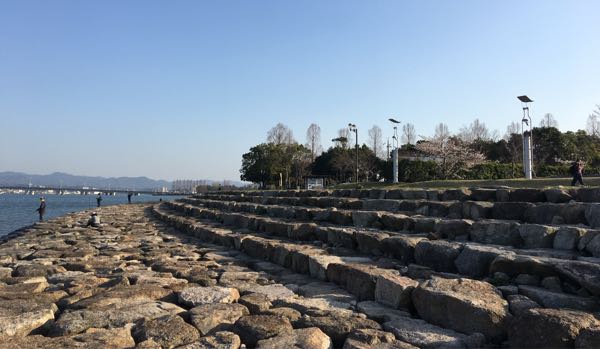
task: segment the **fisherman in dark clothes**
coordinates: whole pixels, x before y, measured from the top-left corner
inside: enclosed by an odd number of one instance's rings
[[[132,192],[128,192],[127,196],[128,200],[128,203],[131,204],[131,198],[133,194]]]
[[[38,209],[36,210],[39,214],[39,221],[41,222],[43,221],[43,217],[45,213],[46,207],[46,203],[44,198],[42,196],[40,199],[40,205]]]
[[[99,193],[96,199],[97,201],[97,207],[100,207],[101,205],[102,198],[100,193]]]

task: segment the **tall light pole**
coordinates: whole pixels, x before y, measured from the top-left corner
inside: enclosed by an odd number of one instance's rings
[[[527,96],[524,95],[516,97],[521,101],[523,105],[522,109],[523,109],[522,127],[523,145],[523,164],[524,174],[526,179],[532,179],[532,131],[533,125],[531,117],[530,118],[528,103],[532,102],[534,101]]]
[[[394,131],[394,135],[392,138],[393,142],[392,143],[393,148],[392,152],[393,170],[393,183],[398,183],[398,153],[399,141],[398,137],[397,126],[396,125],[400,124],[400,121],[398,121],[392,118],[387,119],[394,125],[393,129]]]
[[[358,136],[358,130],[355,124],[349,123],[348,126],[350,131],[355,133],[356,139],[355,147],[356,151],[356,180],[355,178],[356,183],[358,183],[359,171],[359,166],[358,168],[359,160],[359,155]]]

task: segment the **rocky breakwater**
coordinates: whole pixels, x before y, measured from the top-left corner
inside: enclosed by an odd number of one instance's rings
[[[36,225],[3,240],[0,246],[0,348],[114,347],[119,348],[466,348],[600,348],[600,265],[597,247],[600,236],[592,214],[600,191],[548,191],[515,189],[283,191],[279,192],[221,192],[153,205],[131,205],[101,208],[102,228],[85,228],[85,211]]]
[[[3,238],[0,245],[0,348],[217,348],[221,349],[254,348],[368,348],[374,346],[390,348],[416,348],[384,330],[369,311],[358,310],[371,305],[358,303],[354,296],[338,286],[287,270],[279,265],[254,258],[229,247],[202,242],[155,218],[149,205],[127,205],[98,209],[104,225],[98,228],[85,227],[89,213],[76,213],[41,223]],[[375,306],[378,320],[406,316],[402,312],[390,309],[389,315]]]

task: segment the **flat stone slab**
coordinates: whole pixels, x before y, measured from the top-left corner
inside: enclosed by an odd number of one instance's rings
[[[238,291],[234,288],[215,286],[209,287],[193,287],[184,289],[179,295],[178,299],[181,304],[191,307],[195,307],[203,304],[220,303],[231,303],[237,301],[240,296]]]

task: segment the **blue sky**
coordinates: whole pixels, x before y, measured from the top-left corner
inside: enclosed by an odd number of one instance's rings
[[[543,114],[552,112],[563,131],[585,128],[586,118],[600,101],[600,25],[597,18],[600,1],[317,1],[0,1],[0,169],[36,173],[62,171],[77,174],[111,176],[146,176],[165,179],[188,178],[238,179],[242,153],[264,140],[268,129],[280,121],[289,126],[298,140],[304,143],[306,130],[312,121],[320,125],[325,149],[339,129],[352,122],[358,125],[361,143],[366,141],[367,130],[376,123],[390,137],[389,116],[414,124],[419,135],[432,135],[435,124],[445,121],[453,132],[477,118],[503,134],[509,122],[520,120],[520,105],[515,96],[526,93],[536,100],[531,109],[536,125]]]

